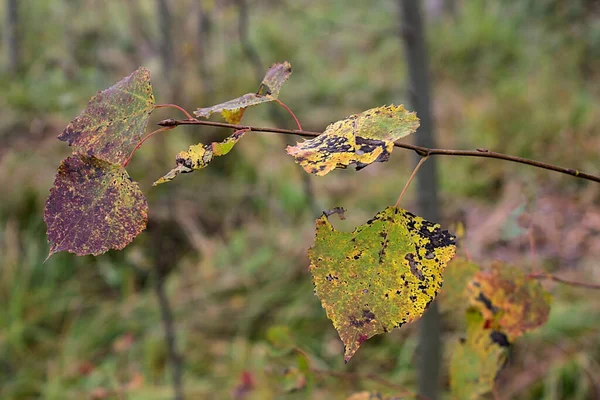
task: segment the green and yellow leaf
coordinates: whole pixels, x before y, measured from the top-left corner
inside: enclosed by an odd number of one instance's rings
[[[384,162],[388,160],[393,148],[395,141],[416,131],[419,125],[419,120],[414,112],[409,112],[402,106],[391,105],[371,109],[331,124],[327,127],[324,133],[315,138],[299,143],[295,146],[288,146],[286,150],[307,172],[317,175],[322,176],[337,168],[345,168],[354,163],[359,170],[374,162]]]
[[[485,320],[475,309],[467,313],[467,336],[459,341],[453,350],[450,365],[450,386],[453,400],[476,400],[493,390],[495,380],[499,371],[504,366],[507,354],[507,343],[503,334],[493,330],[485,328]]]
[[[221,142],[214,142],[206,145],[201,143],[191,146],[187,151],[183,151],[177,154],[176,159],[176,167],[152,184],[155,186],[170,181],[177,177],[180,173],[189,173],[199,169],[205,168],[212,160],[216,156],[221,156],[229,153],[234,146],[243,136],[247,131],[243,130],[239,130]]]
[[[146,200],[137,183],[132,181],[125,169],[118,165],[97,158],[80,155],[74,155],[62,161],[45,207],[44,219],[47,225],[47,231],[50,248],[49,256],[61,251],[67,251],[80,255],[98,255],[110,249],[122,249],[134,239],[146,227],[148,206]]]
[[[277,63],[271,66],[260,85],[257,93],[249,93],[235,99],[210,107],[197,109],[194,113],[197,117],[208,118],[214,113],[220,113],[227,122],[232,124],[236,124],[240,122],[246,108],[252,106],[267,102],[273,101],[277,99],[281,88],[292,72],[291,66],[287,61],[282,63]]]
[[[98,92],[89,102],[87,106],[65,129],[57,138],[73,146],[74,152],[98,158],[117,164],[123,163],[128,157],[140,140],[144,132],[155,103],[150,80],[150,73],[145,67],[141,67],[130,75],[108,89]]]
[[[439,301],[440,311],[462,316],[469,306],[468,297],[466,292],[467,286],[474,276],[480,269],[478,265],[469,261],[462,257],[457,257],[447,264],[444,274],[444,284],[439,296]]]
[[[442,287],[442,274],[446,265],[455,255],[454,237],[439,226],[414,215],[405,210],[388,207],[365,224],[348,233],[335,230],[325,215],[317,219],[315,244],[307,251],[311,262],[310,269],[315,287],[315,291],[345,346],[345,361],[349,360],[364,341],[377,334],[383,333],[419,318]]]

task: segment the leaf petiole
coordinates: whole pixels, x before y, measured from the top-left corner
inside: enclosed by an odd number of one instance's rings
[[[428,156],[424,156],[419,162],[414,169],[411,175],[405,185],[396,202],[394,207],[397,209],[405,193],[410,185],[416,174],[422,165],[428,158]]]

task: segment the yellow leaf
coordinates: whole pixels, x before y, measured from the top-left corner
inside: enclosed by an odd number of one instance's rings
[[[374,162],[384,162],[388,160],[393,148],[395,141],[416,131],[419,125],[419,120],[414,112],[407,112],[403,106],[390,105],[368,110],[362,113],[353,115],[345,119],[329,125],[324,133],[313,139],[305,141],[294,146],[288,146],[286,150],[307,172],[321,176],[337,168],[345,168],[351,164],[355,164],[357,171]]]

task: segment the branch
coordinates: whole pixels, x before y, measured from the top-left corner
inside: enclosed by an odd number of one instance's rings
[[[567,284],[567,285],[592,289],[600,290],[600,284],[581,282],[566,280],[562,278],[550,274],[544,273],[533,273],[528,275],[528,278],[539,279],[539,280],[543,279],[550,280],[560,283]]]
[[[473,157],[490,158],[519,163],[557,172],[583,179],[600,183],[600,176],[585,173],[573,168],[566,168],[550,164],[524,158],[490,151],[486,149],[466,150],[440,149],[435,149],[403,143],[395,142],[394,145],[401,148],[412,150],[422,157],[437,155],[458,156]],[[234,129],[246,129],[256,132],[267,132],[280,134],[295,135],[307,137],[316,137],[322,133],[299,130],[292,130],[277,128],[257,127],[216,122],[212,121],[190,120],[182,120],[166,119],[157,124],[165,127],[169,126],[173,127],[181,125],[203,125]]]

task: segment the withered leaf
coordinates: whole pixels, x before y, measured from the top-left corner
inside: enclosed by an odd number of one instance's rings
[[[102,159],[117,164],[123,163],[128,157],[141,138],[147,125],[149,117],[154,108],[155,102],[150,81],[150,73],[145,67],[141,67],[124,79],[107,89],[99,92],[90,100],[87,106],[65,129],[57,138],[74,147],[74,152]]]
[[[58,169],[54,184],[46,203],[44,216],[50,247],[49,257],[57,252],[66,251],[81,255],[98,255],[110,249],[122,249],[134,239],[146,227],[148,206],[146,200],[137,183],[133,182],[124,168],[117,164],[110,163],[92,156],[74,155],[63,160]]]
[[[201,143],[191,146],[187,151],[183,151],[177,154],[176,159],[176,167],[152,184],[154,186],[171,181],[181,173],[189,173],[207,166],[215,156],[221,156],[230,152],[233,147],[243,136],[247,131],[243,130],[239,130],[221,142],[214,142],[206,145]]]
[[[345,361],[349,360],[364,341],[377,334],[388,332],[394,328],[418,319],[441,288],[443,271],[447,262],[453,258],[455,253],[454,237],[439,226],[414,215],[405,210],[388,207],[365,224],[356,228],[351,234],[335,230],[325,215],[316,220],[316,240],[308,252],[311,263],[310,269],[315,287],[315,291],[345,346]]]
[[[521,270],[512,266],[498,262],[493,264],[490,270],[477,272],[467,286],[467,296],[471,305],[477,309],[487,321],[491,321],[491,326],[505,334],[510,342],[527,332],[542,326],[547,320],[550,309],[551,296],[540,284],[537,280],[528,278]]]
[[[416,131],[419,125],[419,120],[414,112],[409,112],[402,106],[391,105],[371,109],[348,117],[343,120],[330,124],[323,133],[315,138],[299,143],[295,146],[288,146],[286,150],[307,172],[317,175],[322,176],[337,168],[345,168],[354,163],[359,170],[374,162],[384,162],[388,160],[393,148],[395,141]]]
[[[273,101],[278,98],[279,94],[281,88],[292,72],[291,66],[287,61],[282,63],[277,63],[271,66],[260,85],[257,93],[249,93],[235,99],[210,107],[197,109],[194,113],[197,117],[208,118],[214,113],[221,113],[223,117],[228,123],[235,124],[239,123],[243,115],[246,108],[252,106],[267,102]]]

